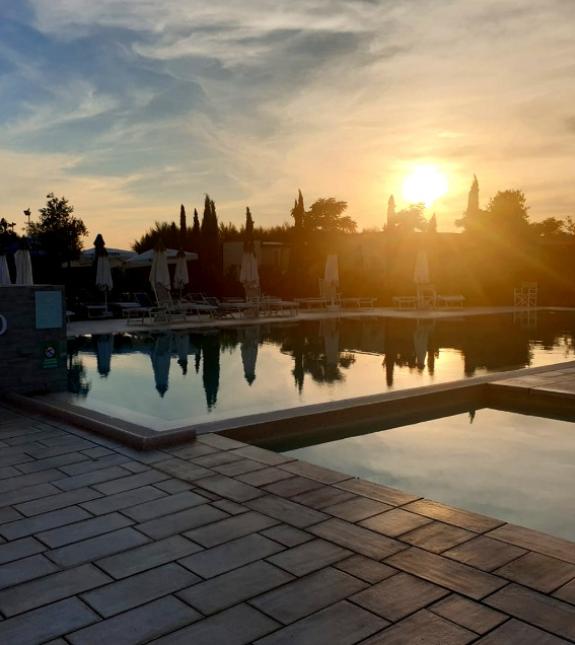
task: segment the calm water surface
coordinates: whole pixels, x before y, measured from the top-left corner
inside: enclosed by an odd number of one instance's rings
[[[276,323],[201,333],[139,333],[80,337],[69,342],[69,395],[75,404],[160,429],[360,396],[454,380],[506,369],[549,364],[574,358],[575,317],[570,314],[531,312],[530,316],[484,316],[437,321],[373,318]]]
[[[575,424],[489,409],[482,409],[472,414],[462,414],[289,451],[291,456],[413,493],[575,541],[575,514],[573,510],[573,492],[575,488]]]

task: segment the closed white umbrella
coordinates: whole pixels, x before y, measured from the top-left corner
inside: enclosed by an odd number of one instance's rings
[[[324,286],[325,294],[330,296],[332,306],[334,303],[336,294],[339,283],[338,255],[327,255],[324,273]]]
[[[149,280],[152,285],[163,285],[167,290],[171,289],[171,283],[167,258],[165,250],[161,249],[162,250],[154,250],[153,255],[150,273]]]
[[[425,285],[430,283],[430,275],[428,257],[426,251],[420,250],[417,255],[414,271],[414,275],[413,280],[418,285]]]
[[[257,260],[254,253],[244,252],[242,256],[239,279],[242,284],[246,287],[256,288],[259,287],[259,274]]]
[[[8,286],[12,284],[7,262],[7,259],[5,255],[0,255],[0,286]]]
[[[189,276],[186,257],[183,251],[177,255],[177,257],[174,275],[174,287],[180,290],[185,289],[183,288],[189,284]]]
[[[34,285],[32,266],[30,252],[26,249],[20,249],[15,254],[16,278],[15,285]]]

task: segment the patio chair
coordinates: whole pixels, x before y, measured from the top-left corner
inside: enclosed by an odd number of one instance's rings
[[[523,282],[520,287],[514,289],[514,307],[537,307],[538,291],[538,283],[534,282]]]

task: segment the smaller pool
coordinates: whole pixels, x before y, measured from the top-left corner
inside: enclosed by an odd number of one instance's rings
[[[293,457],[449,504],[575,541],[574,493],[575,489],[575,423],[488,409],[481,409],[474,413],[457,414],[453,416],[287,451]]]

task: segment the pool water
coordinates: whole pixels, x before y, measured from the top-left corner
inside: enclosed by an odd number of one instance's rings
[[[285,452],[290,456],[435,500],[575,541],[574,493],[575,489],[575,423],[488,409],[480,410],[293,450]]]
[[[140,333],[80,337],[69,341],[68,372],[69,392],[64,398],[78,405],[159,430],[259,413],[456,380],[502,370],[550,364],[574,358],[575,316],[567,313],[531,312],[527,315],[479,316],[435,321],[391,318],[333,319],[255,325],[204,332]]]

